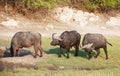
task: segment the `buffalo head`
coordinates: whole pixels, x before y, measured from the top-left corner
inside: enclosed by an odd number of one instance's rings
[[[53,33],[52,36],[52,40],[50,44],[54,46],[57,45],[59,45],[59,42],[63,40],[59,37],[55,36],[56,33]]]
[[[94,49],[93,44],[94,43],[89,43],[87,44],[83,46],[82,45],[82,49],[86,51],[87,53],[88,51],[89,60],[92,56],[92,50]]]
[[[89,43],[87,44],[83,46],[82,45],[82,49],[88,52],[94,49],[93,47],[93,43]]]

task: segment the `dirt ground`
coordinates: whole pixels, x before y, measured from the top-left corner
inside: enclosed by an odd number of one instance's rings
[[[34,69],[38,69],[38,65],[35,63],[42,61],[44,59],[46,59],[52,56],[51,55],[47,55],[44,51],[43,53],[43,57],[36,56],[38,57],[36,58],[34,58],[34,49],[33,51],[32,47],[27,49],[27,48],[21,50],[20,56],[19,57],[15,56],[17,57],[12,57],[10,56],[10,52],[7,48],[7,51],[4,47],[0,47],[0,71],[3,71],[6,67],[9,71],[9,69],[19,68],[23,67],[21,68],[29,68],[27,69],[31,68]]]

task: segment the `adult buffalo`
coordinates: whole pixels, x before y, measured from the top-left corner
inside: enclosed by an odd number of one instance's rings
[[[89,60],[92,56],[92,50],[96,50],[97,51],[97,55],[94,57],[98,58],[97,57],[100,53],[100,48],[103,48],[106,56],[106,59],[108,59],[107,47],[107,43],[108,44],[112,46],[110,43],[108,43],[106,38],[101,34],[94,34],[89,33],[85,34],[85,35],[82,42],[82,49],[86,51],[87,53],[88,51]]]
[[[31,47],[33,44],[35,52],[35,56],[34,56],[36,59],[37,55],[39,49],[40,53],[40,57],[42,57],[42,50],[43,50],[41,46],[41,34],[40,33],[28,31],[29,32],[17,32],[13,37],[11,41],[11,45],[10,50],[11,56],[16,56],[16,52],[19,57],[20,53],[20,50],[24,47]]]
[[[59,45],[60,47],[60,52],[59,57],[61,57],[62,49],[62,48],[67,50],[67,58],[69,58],[69,52],[71,47],[74,46],[76,53],[75,51],[75,56],[78,56],[79,45],[80,43],[81,35],[76,31],[64,31],[59,37],[55,37],[55,33],[52,34],[52,38],[51,45],[56,46],[54,45]]]

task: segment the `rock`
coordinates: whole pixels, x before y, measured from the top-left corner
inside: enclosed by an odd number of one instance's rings
[[[84,16],[87,17],[89,16],[89,13],[88,12],[84,12]]]
[[[68,7],[62,7],[55,10],[56,17],[58,17],[61,21],[65,22],[69,23],[67,22],[74,23],[81,26],[85,26],[89,23],[91,22],[91,23],[99,20],[99,16],[96,15],[92,13],[84,12],[80,10],[76,10]]]
[[[106,30],[107,28],[103,26],[102,25],[101,29]]]
[[[44,27],[45,31],[49,31],[49,30],[46,26],[45,29]]]
[[[74,12],[73,18],[75,23],[81,26],[83,26],[87,24],[87,17],[85,17],[83,12],[78,10],[77,12]]]
[[[54,29],[54,26],[52,24],[49,24],[48,23],[47,28],[52,29]]]
[[[4,21],[0,23],[4,26],[11,27],[12,26],[13,27],[18,26],[18,24],[19,22],[13,19],[9,19],[6,21]]]
[[[64,70],[64,66],[59,66],[59,68],[60,70]]]
[[[61,20],[65,22],[68,21],[70,21],[71,17],[72,19],[73,14],[73,10],[68,7],[64,7],[66,8],[63,8],[59,17],[60,19]]]
[[[94,22],[98,20],[99,20],[99,16],[93,16],[89,18],[89,21]]]
[[[110,17],[108,21],[107,20],[106,25],[115,26],[115,25],[120,26],[120,17]]]
[[[46,30],[44,31],[49,31],[54,29],[54,26],[52,24],[48,24],[44,29]]]

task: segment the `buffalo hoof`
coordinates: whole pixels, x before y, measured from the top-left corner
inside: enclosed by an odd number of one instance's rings
[[[12,54],[10,57],[14,57]]]
[[[43,55],[38,56],[41,57],[43,57]]]
[[[94,56],[94,58],[97,58],[97,56]]]
[[[70,56],[67,56],[67,60],[69,57]]]
[[[108,58],[105,59],[108,60]]]
[[[88,58],[89,61],[91,58]]]
[[[14,55],[12,54],[9,55],[12,57],[14,57]]]
[[[60,58],[61,58],[61,55],[57,56]]]
[[[76,54],[73,56],[77,57],[79,55]]]
[[[90,60],[92,57],[87,58]]]
[[[37,56],[34,56],[34,58],[37,58]]]

